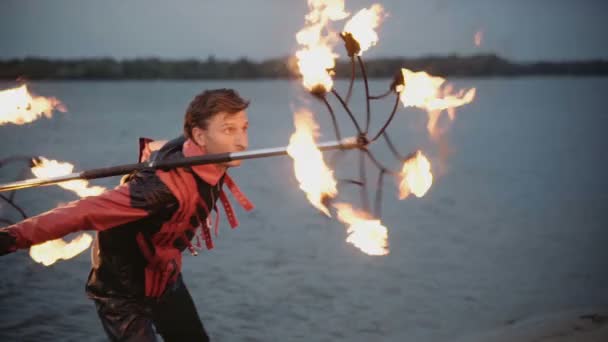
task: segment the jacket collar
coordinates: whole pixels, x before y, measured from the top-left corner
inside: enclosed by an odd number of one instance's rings
[[[219,167],[215,164],[208,164],[206,165],[201,165],[193,166],[192,169],[194,173],[207,183],[214,187],[225,173],[225,170]],[[207,153],[204,147],[198,145],[193,141],[191,139],[187,139],[183,146],[182,152],[185,157],[201,156]]]

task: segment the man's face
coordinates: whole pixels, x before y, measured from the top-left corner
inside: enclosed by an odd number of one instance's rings
[[[209,154],[232,152],[238,152],[247,149],[248,145],[248,119],[246,111],[245,110],[232,114],[222,112],[218,113],[210,118],[207,123],[207,128],[203,129],[198,127],[192,128],[192,135],[195,142],[204,147]],[[230,167],[239,166],[241,162],[240,160],[217,164],[224,167]]]

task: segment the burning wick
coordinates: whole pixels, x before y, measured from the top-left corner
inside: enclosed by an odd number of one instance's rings
[[[431,186],[433,181],[433,176],[431,172],[431,164],[421,151],[417,151],[413,157],[404,162],[404,164],[400,173],[401,180],[399,186],[400,191],[399,198],[404,199],[408,197],[412,192],[416,197],[420,197],[424,196]]]
[[[336,203],[334,206],[338,212],[337,216],[339,220],[348,226],[347,231],[348,235],[346,241],[352,244],[368,255],[386,255],[389,253],[388,244],[388,229],[383,225],[379,219],[373,219],[367,213],[353,209],[351,205],[346,203]]]
[[[450,120],[454,120],[455,116],[455,108],[459,107],[472,102],[475,98],[476,88],[464,89],[454,93],[451,85],[447,84],[444,78],[430,75],[424,71],[416,72],[402,68],[402,76],[394,81],[395,91],[400,93],[400,99],[404,107],[416,107],[427,111],[428,115],[427,130],[432,137],[436,138],[440,133],[437,128],[437,124],[439,119],[439,115],[445,110]]]
[[[19,87],[0,91],[0,125],[11,123],[19,125],[32,122],[44,115],[48,118],[52,117],[52,111],[57,110],[63,112],[67,111],[65,107],[57,98],[49,97],[33,96],[28,92],[26,84]]]
[[[68,260],[80,254],[89,247],[93,239],[88,233],[83,233],[67,243],[62,239],[58,239],[45,242],[41,244],[32,246],[29,253],[31,258],[35,261],[44,265],[45,266],[49,266],[61,259]]]
[[[474,43],[476,47],[480,47],[482,43],[483,37],[483,31],[481,30],[479,30],[475,33],[474,38]]]
[[[332,216],[326,206],[329,199],[337,196],[337,183],[333,175],[333,171],[327,167],[323,159],[322,152],[315,146],[315,139],[319,134],[318,132],[319,128],[314,119],[312,113],[305,111],[301,111],[294,114],[294,122],[296,130],[291,136],[287,151],[294,161],[294,169],[296,177],[300,184],[300,188],[305,192],[308,199],[312,205],[328,216]]]

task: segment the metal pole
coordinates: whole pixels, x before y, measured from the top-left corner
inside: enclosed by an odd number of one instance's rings
[[[181,167],[228,162],[230,161],[262,158],[287,155],[287,147],[277,147],[238,152],[205,155],[201,156],[183,158],[167,161],[155,161],[131,164],[126,164],[103,168],[92,169],[57,177],[41,178],[36,178],[2,184],[0,184],[0,192],[15,190],[39,186],[51,185],[72,180],[83,179],[87,180],[122,175],[135,171],[163,169],[164,170]],[[319,150],[323,151],[343,149],[350,149],[363,147],[363,142],[359,141],[355,138],[348,138],[338,141],[332,141],[320,143],[316,145]]]

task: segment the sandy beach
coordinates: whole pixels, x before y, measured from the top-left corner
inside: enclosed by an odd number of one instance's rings
[[[579,309],[530,318],[519,321],[518,320],[507,322],[505,326],[496,329],[492,331],[474,334],[457,339],[456,342],[508,342],[512,341],[527,342],[603,342],[608,341],[608,309],[591,309],[583,310]]]

